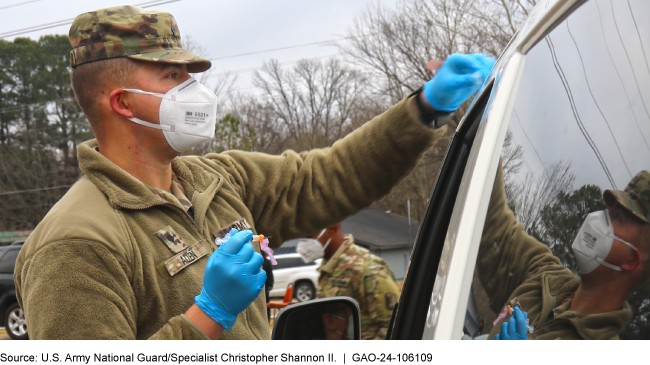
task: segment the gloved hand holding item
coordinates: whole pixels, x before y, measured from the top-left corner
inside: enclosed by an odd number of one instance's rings
[[[434,78],[426,83],[423,89],[423,92],[427,102],[438,111],[449,112],[456,110],[464,102],[478,90],[485,80],[496,61],[494,59],[483,54],[471,54],[469,55],[456,53],[449,56],[439,69]]]
[[[239,232],[233,228],[229,233],[231,238],[217,249],[208,260],[205,271],[202,292],[194,298],[197,306],[210,317],[222,325],[225,330],[230,331],[236,320],[238,314],[244,310],[258,297],[264,286],[267,274],[262,270],[263,258],[259,253],[254,252],[254,247],[250,241],[253,235],[251,230],[246,230]]]
[[[527,312],[522,312],[519,307],[515,307],[512,317],[510,318],[508,322],[504,322],[501,327],[501,332],[495,336],[494,340],[528,340],[528,332],[527,321],[528,319]]]

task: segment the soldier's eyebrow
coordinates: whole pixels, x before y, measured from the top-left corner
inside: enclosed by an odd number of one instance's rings
[[[170,70],[170,68],[177,69],[175,70],[179,71],[182,69],[182,65],[178,64],[165,64],[163,68],[161,69],[160,73],[164,73]]]

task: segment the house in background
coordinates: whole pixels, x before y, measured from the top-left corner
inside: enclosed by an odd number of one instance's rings
[[[347,218],[341,223],[341,228],[344,234],[353,234],[356,244],[369,250],[386,261],[390,266],[394,273],[396,280],[400,281],[404,279],[413,243],[417,234],[418,222],[412,220],[409,233],[409,223],[407,218],[374,208],[367,208],[354,215]],[[291,240],[286,242],[275,252],[277,254],[296,253],[297,240]]]

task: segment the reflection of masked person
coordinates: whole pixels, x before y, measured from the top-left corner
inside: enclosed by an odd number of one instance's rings
[[[607,211],[593,212],[587,216],[572,245],[579,266],[580,278],[576,276],[553,255],[547,246],[526,233],[523,225],[518,224],[512,211],[507,205],[503,179],[503,171],[500,165],[485,222],[477,263],[478,277],[490,300],[490,308],[495,313],[503,313],[502,309],[508,306],[517,306],[527,313],[533,332],[528,335],[529,339],[617,339],[619,334],[626,328],[633,312],[626,300],[650,279],[650,172],[642,171],[633,178],[624,191],[606,190],[603,198],[608,207]],[[490,339],[497,335],[503,323],[509,321],[509,316],[498,316],[490,332]]]
[[[323,322],[325,329],[325,340],[348,340],[353,339],[354,333],[354,323],[352,317],[352,313],[349,307],[343,305],[327,312],[323,316]]]
[[[572,247],[577,263],[580,274],[587,274],[593,271],[600,265],[619,272],[624,270],[619,266],[613,265],[605,261],[611,250],[615,241],[621,242],[632,250],[639,252],[632,244],[616,236],[614,232],[614,228],[608,210],[590,213],[585,220],[573,243]]]

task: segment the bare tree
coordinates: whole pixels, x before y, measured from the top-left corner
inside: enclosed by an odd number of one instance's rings
[[[370,86],[376,97],[386,107],[401,100],[431,79],[434,74],[425,69],[425,64],[432,59],[443,60],[452,53],[482,52],[495,57],[501,53],[536,1],[532,0],[400,0],[394,9],[387,9],[378,4],[369,6],[357,19],[347,34],[349,43],[340,47],[348,60],[366,73],[371,81]],[[467,109],[468,102],[457,111],[455,122],[449,125],[447,135],[438,141],[412,173],[408,176],[385,197],[376,202],[375,206],[405,214],[407,199],[411,201],[412,216],[418,217],[422,216],[449,142],[454,132],[456,124]],[[511,134],[506,137],[503,159],[509,189],[520,187],[511,182],[521,168],[521,147],[512,144]]]
[[[266,123],[272,126],[284,137],[290,138],[295,148],[300,150],[326,146],[343,137],[347,132],[358,107],[365,97],[366,80],[358,71],[342,65],[336,58],[325,61],[313,60],[301,60],[293,67],[288,69],[282,68],[276,59],[265,63],[261,71],[254,74],[253,83],[261,91],[264,108],[271,120]]]
[[[380,5],[371,5],[356,20],[354,25],[348,32],[349,44],[341,46],[341,50],[354,63],[370,73],[372,80],[382,81],[372,84],[377,94],[388,96],[389,102],[394,103],[400,100],[432,78],[433,74],[423,68],[430,59],[444,59],[454,52],[482,52],[495,57],[500,54],[537,0],[401,0],[394,10],[384,8]]]
[[[473,42],[480,51],[496,57],[503,51],[505,47],[528,16],[529,12],[536,4],[538,0],[476,0],[469,12],[469,15],[473,20],[470,25],[465,31],[465,39],[469,42]]]
[[[538,175],[531,171],[526,174],[523,181],[511,190],[511,194],[508,198],[515,210],[515,214],[518,221],[524,225],[525,231],[538,237],[544,236],[544,228],[541,222],[541,213],[544,208],[556,200],[559,194],[568,194],[572,193],[575,176],[571,171],[571,162],[558,161],[556,163],[546,166],[542,174]]]
[[[513,197],[517,194],[519,187],[516,181],[516,177],[520,170],[523,164],[523,149],[521,145],[514,143],[513,135],[510,129],[508,129],[505,138],[501,155],[501,158],[504,175],[504,183],[508,206],[514,207]]]

